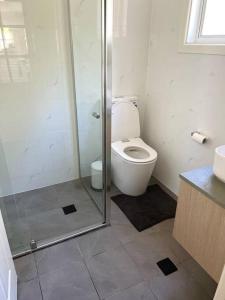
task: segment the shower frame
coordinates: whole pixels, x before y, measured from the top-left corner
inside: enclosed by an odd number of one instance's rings
[[[76,231],[53,238],[47,240],[39,241],[36,248],[35,247],[17,254],[12,257],[16,258],[48,247],[65,241],[75,237],[110,225],[110,199],[109,194],[111,182],[111,112],[112,90],[112,42],[113,20],[113,0],[101,0],[101,29],[102,27],[101,36],[101,62],[102,84],[101,90],[102,100],[102,143],[103,165],[103,172],[102,176],[103,182],[103,220],[102,224],[95,225],[86,227],[78,231]],[[75,111],[76,109],[76,96],[74,54],[72,39],[72,32],[70,8],[70,0],[66,0],[69,33],[70,39],[70,58],[72,65],[73,94],[75,103]],[[78,146],[78,158],[79,156],[79,148]],[[79,162],[79,170],[80,168],[80,160]]]

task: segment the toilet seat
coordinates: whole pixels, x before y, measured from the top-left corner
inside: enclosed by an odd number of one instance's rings
[[[145,143],[142,139],[138,138],[134,138],[132,139],[121,141],[119,141],[112,143],[112,151],[127,161],[135,163],[149,163],[156,160],[157,158],[157,152]]]

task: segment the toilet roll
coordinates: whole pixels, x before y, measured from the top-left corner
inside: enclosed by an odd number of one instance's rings
[[[206,143],[207,139],[206,136],[198,132],[192,132],[191,137],[192,135],[192,139],[198,143],[202,144]]]

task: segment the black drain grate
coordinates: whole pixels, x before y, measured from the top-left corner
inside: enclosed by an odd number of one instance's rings
[[[77,210],[74,204],[70,205],[67,206],[63,207],[62,208],[65,215],[66,215],[76,212]]]
[[[162,260],[158,262],[157,263],[157,264],[160,269],[166,276],[178,270],[174,263],[168,258]]]

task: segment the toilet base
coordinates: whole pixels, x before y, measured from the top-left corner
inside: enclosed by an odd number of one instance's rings
[[[148,163],[141,163],[134,164],[136,163],[131,163],[122,159],[114,153],[112,153],[112,181],[121,192],[127,195],[132,196],[138,196],[143,194],[146,190],[156,163],[156,160]]]

